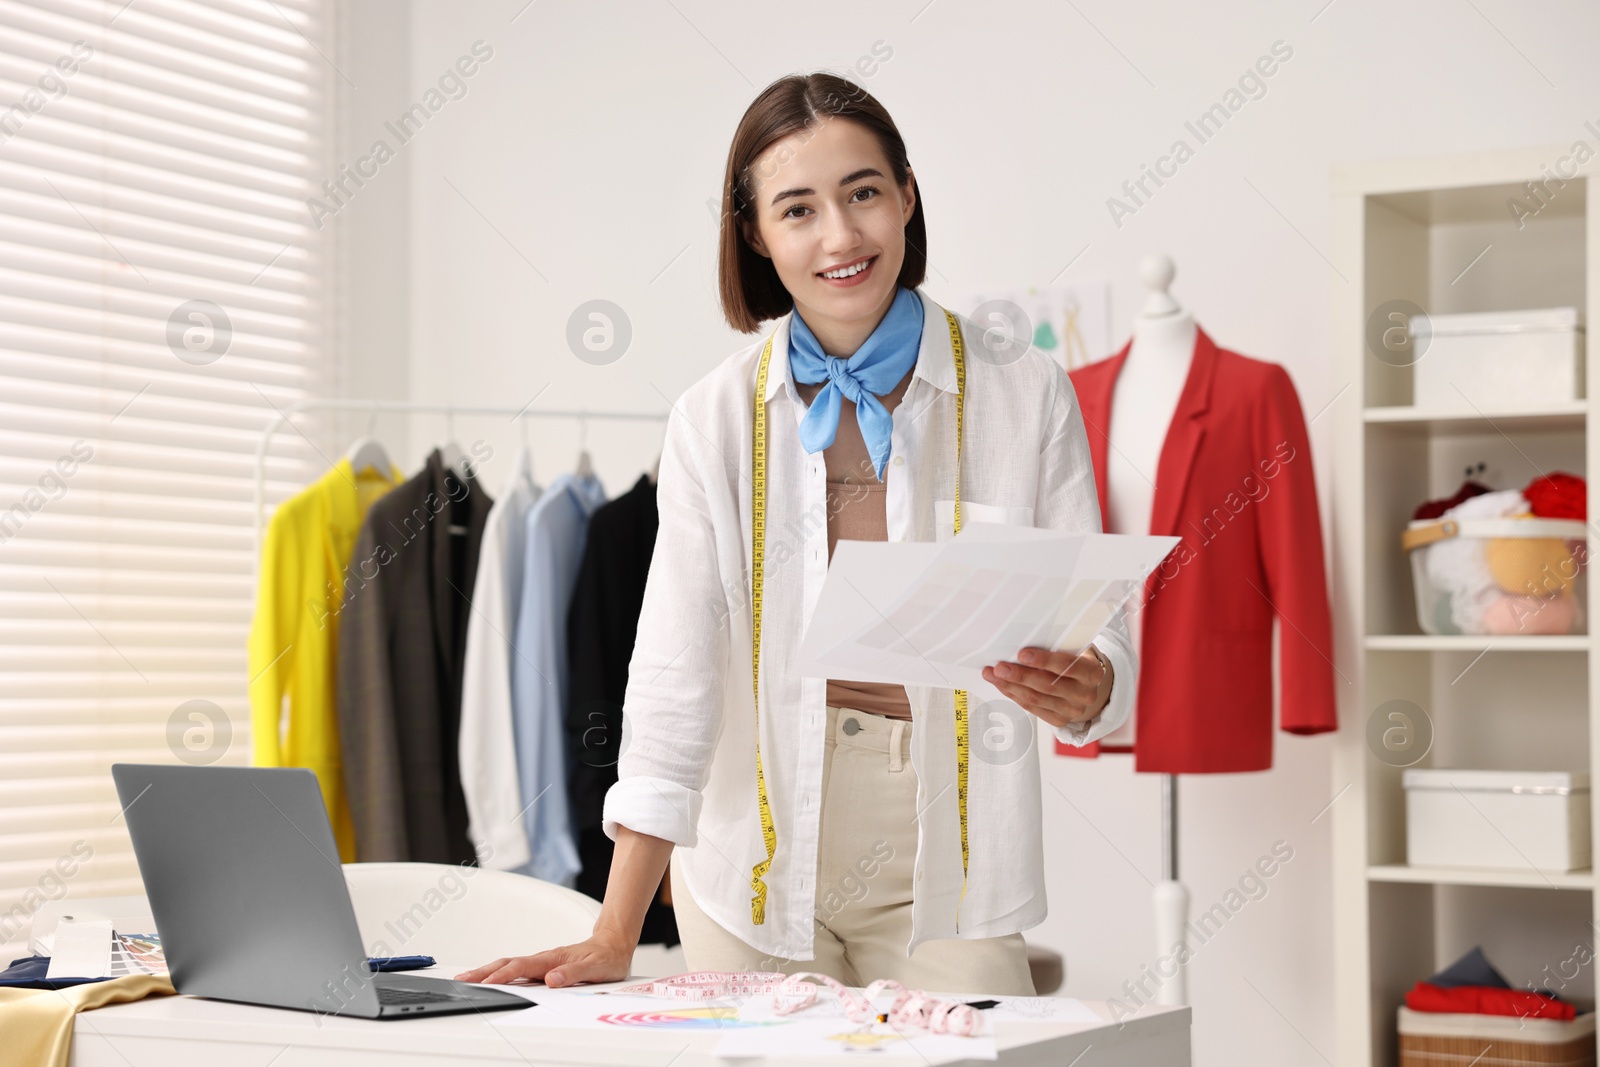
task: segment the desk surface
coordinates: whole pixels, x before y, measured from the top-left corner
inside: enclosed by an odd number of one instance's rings
[[[571,1030],[493,1026],[484,1015],[463,1015],[383,1021],[320,1017],[313,1013],[253,1006],[179,995],[109,1006],[77,1015],[71,1063],[75,1067],[125,1067],[129,1064],[159,1063],[176,1067],[223,1064],[233,1067],[302,1067],[309,1065],[517,1063],[667,1067],[778,1064],[795,1067],[811,1061],[789,1059],[729,1061],[711,1055],[720,1035],[715,1032],[663,1032]],[[997,1030],[998,1061],[1004,1067],[1072,1063],[1092,1046],[1094,1067],[1190,1065],[1190,1008],[1151,1008],[1115,1023],[1104,1002],[1083,1002],[1107,1021],[1101,1024],[1037,1022],[1000,1024]],[[443,965],[413,973],[449,978],[467,967]]]

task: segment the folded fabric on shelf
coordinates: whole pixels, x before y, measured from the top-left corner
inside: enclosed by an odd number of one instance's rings
[[[1574,1005],[1540,993],[1483,986],[1461,986],[1442,988],[1427,982],[1419,982],[1406,994],[1406,1006],[1414,1011],[1441,1013],[1466,1013],[1563,1020],[1575,1019],[1576,1011]]]
[[[1547,990],[1515,989],[1491,963],[1479,945],[1440,971],[1415,985],[1405,996],[1406,1007],[1418,1012],[1483,1014],[1571,1021],[1576,1015],[1576,1008]]]
[[[1480,946],[1475,947],[1444,969],[1427,979],[1427,983],[1442,989],[1449,989],[1462,986],[1474,986],[1510,989],[1511,985],[1489,961]]]

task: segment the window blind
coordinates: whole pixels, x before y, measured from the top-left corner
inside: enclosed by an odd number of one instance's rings
[[[143,892],[108,767],[115,762],[249,763],[246,644],[253,594],[253,470],[259,433],[277,410],[318,391],[325,330],[326,251],[305,205],[326,175],[329,68],[325,0],[0,0],[0,966],[25,953],[32,914],[45,901]],[[326,466],[309,439],[287,431],[277,436],[266,467],[269,503],[301,489]]]

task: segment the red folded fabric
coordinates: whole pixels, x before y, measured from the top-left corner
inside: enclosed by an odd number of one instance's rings
[[[1480,986],[1463,986],[1446,989],[1419,981],[1406,995],[1406,1006],[1414,1011],[1438,1013],[1469,1013],[1564,1020],[1574,1019],[1576,1012],[1574,1005],[1535,992]]]

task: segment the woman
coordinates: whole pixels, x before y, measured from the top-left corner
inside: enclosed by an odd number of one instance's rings
[[[776,317],[776,327],[688,389],[669,420],[658,480],[660,523],[625,694],[627,733],[603,822],[616,847],[602,912],[588,941],[480,966],[459,979],[500,983],[526,977],[554,986],[626,978],[646,908],[670,863],[672,896],[688,967],[695,970],[823,971],[856,986],[887,976],[914,987],[952,992],[1034,993],[1021,932],[1045,917],[1039,778],[1031,711],[1062,740],[1082,745],[1116,729],[1128,715],[1136,663],[1121,614],[1081,653],[1030,648],[985,670],[987,704],[956,690],[800,677],[797,649],[837,539],[927,541],[951,537],[958,521],[1012,522],[1075,531],[1101,529],[1084,426],[1064,370],[1033,348],[984,349],[981,330],[937,306],[919,290],[926,268],[924,212],[900,134],[878,101],[842,77],[816,74],[781,79],[758,96],[739,124],[727,163],[720,256],[723,311],[742,333]]]

